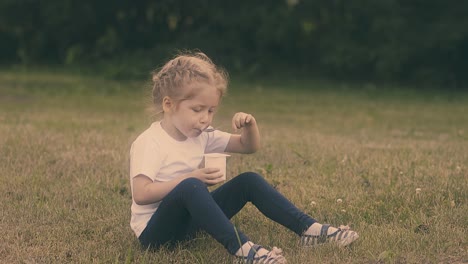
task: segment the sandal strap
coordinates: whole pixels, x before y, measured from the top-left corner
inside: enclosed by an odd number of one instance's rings
[[[322,243],[326,242],[326,241],[328,237],[328,230],[330,226],[329,224],[326,224],[322,225],[319,237],[318,238],[318,243]]]
[[[254,244],[249,251],[249,252],[246,259],[248,263],[250,263],[249,261],[253,261],[255,259],[255,255],[256,255],[259,249],[263,248],[262,246],[255,244]],[[254,262],[250,262],[252,263]]]

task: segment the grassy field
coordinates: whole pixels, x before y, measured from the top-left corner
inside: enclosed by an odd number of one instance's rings
[[[311,81],[271,82],[234,81],[215,122],[215,127],[230,130],[230,119],[234,112],[242,111],[254,114],[258,121],[262,136],[262,149],[254,155],[233,155],[228,162],[228,178],[244,171],[259,171],[277,188],[300,208],[321,222],[337,225],[350,224],[361,236],[350,248],[340,249],[332,245],[303,249],[293,233],[263,217],[254,207],[248,206],[232,220],[254,241],[263,245],[281,247],[290,263],[468,263],[468,95],[425,91],[417,92],[407,88],[376,87],[370,84],[359,87]],[[129,226],[131,197],[128,176],[128,153],[130,144],[137,135],[149,126],[152,117],[145,111],[148,100],[145,82],[121,82],[49,72],[19,73],[0,71],[0,231],[0,263],[232,263],[233,258],[213,239],[204,235],[172,251],[165,249],[155,252],[148,252],[141,249]]]

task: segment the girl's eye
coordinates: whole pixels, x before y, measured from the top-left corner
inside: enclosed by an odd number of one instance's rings
[[[193,111],[198,113],[199,112],[202,110],[199,108],[192,108]]]

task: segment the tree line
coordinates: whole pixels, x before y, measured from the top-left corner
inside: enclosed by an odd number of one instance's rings
[[[430,81],[436,83],[452,85],[465,85],[468,80],[468,15],[468,2],[452,0],[354,0],[308,0],[236,1],[142,0],[136,1],[122,0],[106,1],[84,0],[0,0],[0,64],[17,64],[46,63],[72,65],[109,60],[127,61],[132,64],[150,64],[171,54],[177,49],[188,49],[199,48],[229,69],[253,73],[278,69],[286,69],[315,73],[334,78],[346,78],[415,81]]]

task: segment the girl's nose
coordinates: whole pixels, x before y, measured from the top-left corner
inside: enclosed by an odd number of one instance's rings
[[[205,113],[201,116],[200,121],[201,123],[205,124],[210,121],[210,117],[209,113]]]

